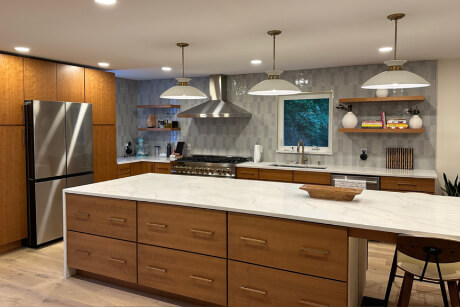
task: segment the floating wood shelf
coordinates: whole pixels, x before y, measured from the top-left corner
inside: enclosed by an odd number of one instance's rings
[[[367,128],[339,128],[339,132],[350,133],[378,133],[399,134],[417,134],[424,133],[424,128],[418,129],[387,129]]]
[[[167,105],[137,105],[137,108],[141,108],[156,109],[176,109],[180,108],[180,105],[173,105],[169,104]]]
[[[425,100],[425,96],[395,96],[393,97],[379,97],[357,98],[343,98],[339,99],[339,103],[356,103],[375,102],[391,102],[412,101],[423,101]]]
[[[138,128],[138,131],[178,131],[181,129],[179,128]]]

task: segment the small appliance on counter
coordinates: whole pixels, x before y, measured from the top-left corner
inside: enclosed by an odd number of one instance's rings
[[[155,145],[154,148],[154,155],[158,157],[159,155],[160,157],[160,147],[159,145]]]
[[[137,150],[136,157],[142,157],[147,156],[147,149],[144,143],[144,139],[140,138],[138,138]]]
[[[128,157],[132,155],[133,151],[131,146],[132,146],[131,142],[129,142],[125,144],[125,157]]]

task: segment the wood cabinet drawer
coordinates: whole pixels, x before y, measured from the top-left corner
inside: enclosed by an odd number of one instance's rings
[[[127,163],[128,164],[122,164],[117,166],[117,171],[118,175],[126,174],[130,175],[131,169],[131,164]]]
[[[136,243],[112,239],[91,235],[71,231],[67,231],[67,263],[69,267],[102,275],[126,281],[133,283],[137,283],[137,272]]]
[[[381,177],[381,189],[384,190],[407,191],[410,192],[417,192],[434,193],[435,188],[435,184],[434,179],[416,178],[394,177]]]
[[[346,228],[338,227],[281,219],[262,217],[242,214],[228,213],[228,258],[302,273],[346,281],[347,277],[348,251],[348,241]]]
[[[185,296],[204,301],[226,306],[227,300],[227,261],[223,259],[207,256],[139,244],[138,247],[138,281],[139,285],[145,286]]]
[[[170,163],[154,163],[154,172],[157,173],[170,174],[171,172],[171,167]]]
[[[157,204],[144,202],[138,202],[138,242],[143,243],[172,248],[216,256],[223,257],[227,257],[227,219],[226,212],[177,206]]]
[[[228,261],[228,306],[242,307],[271,306],[275,307],[284,306],[336,307],[343,307],[347,305],[347,284],[344,282],[335,281],[262,267],[233,261]]]
[[[293,172],[291,171],[281,170],[263,169],[259,169],[259,179],[262,180],[272,181],[287,182],[293,182]]]
[[[241,168],[237,167],[236,172],[237,172],[236,175],[237,179],[252,179],[256,180],[259,179],[259,169],[255,168]]]
[[[331,175],[328,173],[317,172],[299,171],[294,171],[293,177],[293,181],[296,183],[312,184],[329,185],[331,184]]]
[[[67,229],[125,240],[136,241],[136,202],[132,201],[72,194],[66,193],[66,211]]]

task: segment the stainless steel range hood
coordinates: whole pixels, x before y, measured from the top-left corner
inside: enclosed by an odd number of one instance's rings
[[[250,118],[252,114],[240,107],[230,102],[226,101],[227,97],[227,79],[225,75],[211,75],[209,78],[209,84],[211,100],[208,101],[184,111],[178,114],[177,117],[184,118],[228,118],[233,117],[246,118]]]

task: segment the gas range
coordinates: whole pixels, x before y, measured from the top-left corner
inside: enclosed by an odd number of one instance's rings
[[[171,162],[171,172],[176,174],[187,175],[212,176],[215,177],[227,177],[234,178],[236,175],[236,164],[249,161],[249,158],[230,156],[201,155],[200,155],[194,155],[190,157],[184,157]]]

